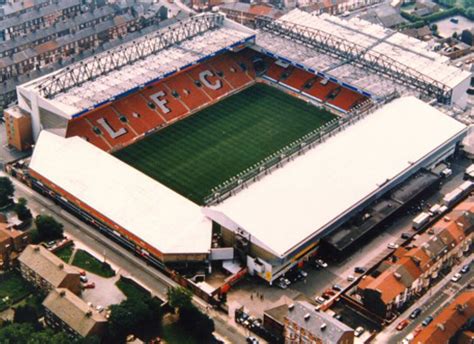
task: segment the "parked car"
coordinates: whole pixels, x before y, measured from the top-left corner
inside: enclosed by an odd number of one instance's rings
[[[326,302],[326,299],[321,296],[319,296],[315,298],[315,301],[320,304],[322,304]]]
[[[282,289],[287,289],[288,287],[286,283],[281,279],[281,278],[277,280],[275,284],[277,284],[275,285]]]
[[[459,273],[456,273],[456,275],[455,273],[451,279],[452,282],[458,282],[462,277],[463,276]]]
[[[422,325],[426,327],[427,326],[433,321],[433,317],[431,316],[432,315],[428,316],[423,320]]]
[[[342,291],[343,289],[343,287],[338,284],[334,284],[332,287],[333,290],[338,291]]]
[[[100,314],[103,310],[104,312],[104,307],[101,305],[97,305],[96,308],[96,309]]]
[[[417,318],[420,314],[421,314],[422,310],[421,308],[416,308],[415,311],[414,309],[410,315],[410,318],[413,319]]]
[[[84,288],[88,289],[92,289],[95,288],[95,284],[94,282],[90,282],[86,284],[85,283]]]
[[[401,238],[406,240],[407,239],[411,238],[411,237],[410,233],[402,233],[401,236]]]
[[[328,264],[321,259],[317,259],[315,262],[316,265],[323,268],[327,268],[328,266]]]
[[[84,275],[80,275],[80,280],[82,283],[86,283],[88,282],[88,278]]]
[[[399,331],[403,330],[409,323],[409,320],[407,319],[402,320],[397,326],[396,329]]]
[[[303,277],[303,279],[308,277],[308,273],[307,272],[303,270],[299,270],[299,275]]]
[[[252,344],[257,344],[260,342],[254,337],[250,336],[246,338],[247,343]]]
[[[324,294],[326,294],[330,296],[335,296],[336,294],[336,292],[334,290],[330,289],[326,289],[324,292]]]
[[[333,316],[334,318],[340,321],[342,320],[342,315],[339,313],[335,313]]]
[[[387,248],[392,249],[396,249],[400,246],[398,244],[394,243],[389,243],[387,246]]]
[[[460,271],[463,274],[465,274],[470,271],[470,266],[471,265],[467,264],[463,266]]]
[[[365,329],[361,326],[360,326],[356,328],[354,332],[354,336],[356,337],[360,337],[365,331]]]
[[[357,273],[362,274],[366,272],[366,269],[362,267],[355,267],[354,272]]]
[[[355,276],[352,275],[348,275],[347,277],[347,281],[351,282],[355,280]]]

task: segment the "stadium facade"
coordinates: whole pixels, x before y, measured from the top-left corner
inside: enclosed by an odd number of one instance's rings
[[[420,42],[401,34],[355,19],[348,21],[325,15],[317,18],[295,9],[277,21],[259,20],[260,30],[254,31],[229,20],[217,13],[202,14],[172,25],[144,38],[121,46],[17,88],[20,110],[31,116],[36,145],[29,167],[33,185],[101,230],[159,266],[184,262],[209,262],[213,260],[240,260],[250,272],[270,282],[317,251],[319,241],[337,228],[355,213],[423,168],[429,168],[452,154],[468,130],[465,126],[418,99],[462,106],[471,74],[451,66],[439,55],[430,51]],[[117,159],[110,154],[255,83],[268,83],[308,102],[334,111],[341,118],[309,143],[299,142],[302,150],[280,153],[278,164],[269,169],[259,168],[259,173],[250,180],[237,179],[238,188],[217,192],[212,200],[203,205],[196,204]],[[213,239],[217,233],[222,237],[222,244],[217,248]],[[403,95],[385,105],[380,105],[399,95]],[[263,64],[270,66],[262,72],[259,68]],[[329,24],[340,29],[330,31]]]

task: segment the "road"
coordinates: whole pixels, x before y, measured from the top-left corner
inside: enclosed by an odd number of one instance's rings
[[[65,234],[78,241],[95,252],[99,252],[105,256],[108,262],[120,268],[120,273],[134,278],[160,298],[166,300],[168,286],[177,286],[176,283],[135,255],[106,237],[102,235],[92,227],[84,223],[61,208],[45,197],[34,191],[14,178],[11,179],[15,186],[15,198],[23,197],[28,200],[28,205],[34,214],[50,214],[64,224]],[[231,343],[245,343],[246,334],[244,329],[235,325],[229,317],[219,312],[212,310],[207,310],[207,304],[201,299],[194,297],[195,304],[210,315],[214,319],[217,334],[224,339]],[[5,175],[2,171],[0,175]]]
[[[376,337],[376,343],[399,343],[417,327],[421,325],[422,321],[429,315],[434,317],[441,312],[445,305],[449,304],[451,300],[457,296],[468,284],[474,280],[474,273],[473,269],[466,274],[457,282],[451,282],[452,276],[459,271],[461,267],[471,261],[473,257],[466,257],[458,266],[454,266],[451,272],[441,281],[433,287],[413,305],[398,317],[396,321],[387,327],[380,333]],[[401,320],[408,319],[410,314],[417,308],[422,308],[422,313],[416,319],[410,320],[410,324],[402,331],[397,331],[396,327]]]

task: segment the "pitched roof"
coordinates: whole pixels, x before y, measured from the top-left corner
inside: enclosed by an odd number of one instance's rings
[[[290,321],[295,323],[300,327],[305,329],[316,337],[321,339],[322,343],[337,343],[346,332],[352,332],[353,329],[324,312],[318,312],[314,310],[314,306],[305,301],[295,303],[293,308],[288,310],[288,314],[286,318]],[[305,318],[309,313],[309,318],[305,319]]]
[[[107,321],[105,317],[92,308],[89,307],[86,302],[68,290],[63,288],[59,288],[50,292],[44,301],[43,306],[47,308],[70,327],[82,336],[88,336],[94,328],[97,323],[104,323]]]
[[[62,260],[42,246],[36,245],[28,245],[19,257],[19,261],[34,271],[54,286],[58,287],[68,274],[79,274],[79,269],[78,269],[63,262]]]
[[[451,337],[455,334],[457,330],[467,322],[469,318],[474,317],[474,291],[466,292],[459,295],[449,306],[445,307],[439,315],[426,327],[420,332],[416,339],[416,343],[447,343]]]

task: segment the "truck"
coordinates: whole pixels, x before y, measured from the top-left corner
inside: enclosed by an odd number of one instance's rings
[[[455,204],[461,199],[473,190],[474,186],[474,182],[473,182],[469,180],[464,182],[458,187],[444,196],[443,200],[443,204],[449,207],[453,206]]]
[[[429,222],[430,218],[430,214],[426,212],[422,212],[414,218],[412,224],[413,229],[418,230],[420,229]]]

